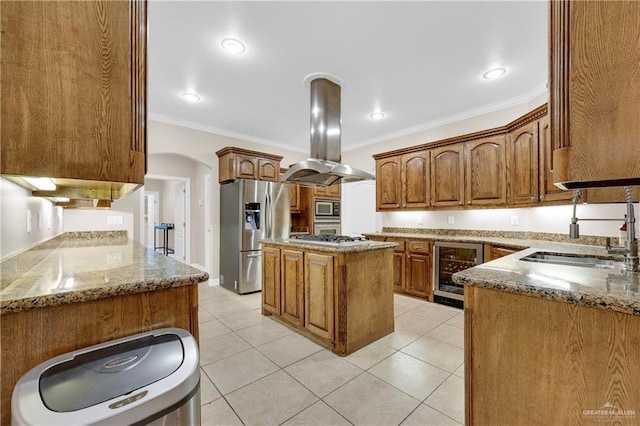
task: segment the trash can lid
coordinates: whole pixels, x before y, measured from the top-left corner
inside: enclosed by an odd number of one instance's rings
[[[72,359],[52,366],[42,372],[39,379],[39,389],[42,400],[48,409],[57,412],[68,412],[83,409],[126,394],[163,379],[177,370],[184,361],[184,349],[180,338],[174,334],[165,334],[157,336],[144,336],[138,339],[102,348],[76,356]]]

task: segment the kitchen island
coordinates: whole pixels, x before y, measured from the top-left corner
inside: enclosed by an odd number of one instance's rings
[[[394,307],[392,278],[393,268],[392,260],[395,243],[373,242],[369,241],[348,245],[314,243],[293,239],[262,240],[262,311],[264,315],[274,315],[306,334],[328,344],[337,355],[345,356],[392,332],[394,328]]]
[[[125,231],[65,233],[29,250],[9,258],[0,263],[0,315],[1,425],[10,425],[12,388],[23,374],[38,364],[57,355],[92,345],[150,330],[167,327],[185,328],[198,339],[198,283],[208,280],[208,274],[155,252],[127,238]]]
[[[465,396],[466,424],[473,425],[509,423],[516,424],[638,424],[640,417],[640,313],[639,274],[622,271],[619,262],[596,268],[543,263],[521,259],[537,252],[549,252],[535,247],[454,274],[454,281],[465,286]],[[553,251],[583,257],[601,258],[607,255],[603,247],[576,246],[568,244]]]

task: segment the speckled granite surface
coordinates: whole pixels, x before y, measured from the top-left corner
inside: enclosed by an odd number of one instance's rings
[[[614,269],[601,269],[530,262],[519,260],[536,252],[563,253],[581,256],[608,257],[604,245],[604,237],[583,237],[579,240],[571,240],[562,234],[526,233],[510,232],[447,230],[415,230],[404,228],[385,228],[382,233],[368,234],[370,236],[422,239],[445,241],[488,243],[524,249],[516,253],[454,274],[453,279],[456,283],[469,286],[477,286],[495,290],[575,304],[640,316],[640,273],[629,273],[621,269],[621,262],[615,262]],[[617,244],[617,239],[612,238],[612,244]]]
[[[260,240],[264,243],[311,250],[333,253],[350,253],[377,250],[396,247],[399,244],[390,242],[376,242],[372,241],[355,245],[331,245],[293,239],[271,239],[269,240]]]
[[[67,233],[54,238],[38,246],[0,262],[0,314],[69,303],[77,303],[109,297],[150,291],[165,288],[196,284],[208,280],[208,274],[156,252],[126,238],[126,231],[108,232]]]

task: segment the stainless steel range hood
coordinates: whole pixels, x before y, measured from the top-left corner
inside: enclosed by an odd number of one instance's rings
[[[350,182],[375,179],[373,175],[341,163],[341,153],[340,86],[325,78],[316,78],[310,82],[311,92],[311,143],[310,158],[290,166],[288,170],[282,177],[282,182],[289,182],[309,186],[328,186],[341,179],[345,182]]]

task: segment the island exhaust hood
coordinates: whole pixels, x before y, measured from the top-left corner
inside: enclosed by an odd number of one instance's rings
[[[375,180],[374,176],[368,173],[340,163],[341,159],[341,125],[340,118],[341,90],[339,85],[325,78],[316,78],[310,82],[311,94],[311,141],[310,158],[290,166],[288,170],[282,177],[282,181],[299,184],[305,186],[328,186],[341,179],[345,182],[352,182],[364,180]]]

